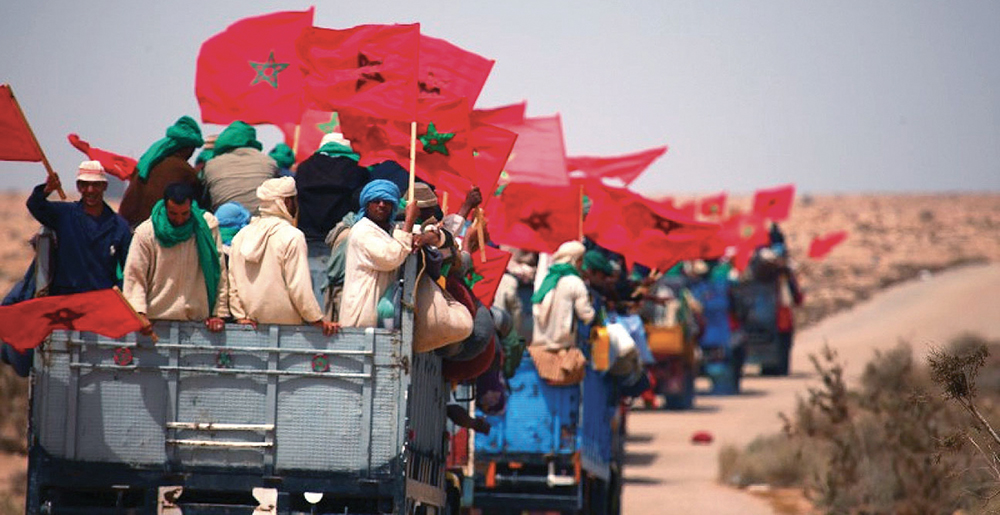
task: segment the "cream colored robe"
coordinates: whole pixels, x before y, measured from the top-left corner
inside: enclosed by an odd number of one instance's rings
[[[201,321],[209,317],[209,308],[205,283],[199,260],[194,236],[169,248],[161,246],[156,239],[151,220],[146,220],[137,226],[129,250],[124,269],[123,294],[137,312],[145,314],[151,320]],[[204,217],[214,236],[220,255],[221,272],[214,316],[229,317],[228,300],[228,280],[217,219],[210,212],[205,212]]]
[[[391,282],[397,278],[396,272],[410,254],[412,247],[412,234],[399,230],[394,230],[391,236],[371,220],[365,217],[359,220],[352,228],[347,242],[345,269],[345,279],[338,321],[345,327],[373,327],[377,325],[377,303]]]
[[[586,285],[579,276],[563,276],[552,290],[546,294],[541,303],[532,305],[534,321],[533,340],[531,345],[545,345],[549,350],[567,349],[576,345],[576,319],[590,324],[595,315]]]
[[[313,291],[307,257],[308,253],[304,234],[283,217],[266,215],[254,217],[248,225],[238,232],[231,242],[229,270],[230,298],[230,309],[235,319],[248,318],[259,323],[297,325],[319,321],[324,316]]]

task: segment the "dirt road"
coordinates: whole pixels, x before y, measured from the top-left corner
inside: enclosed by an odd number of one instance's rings
[[[625,470],[624,511],[627,515],[652,513],[734,515],[767,515],[775,513],[766,502],[752,495],[716,484],[718,450],[725,442],[743,446],[757,436],[780,431],[779,412],[792,410],[796,400],[815,379],[807,356],[817,353],[827,341],[846,363],[847,381],[856,380],[876,349],[889,349],[902,340],[909,341],[918,355],[923,356],[932,346],[941,345],[960,333],[970,331],[991,338],[1000,338],[1000,264],[960,269],[901,285],[881,293],[868,302],[830,318],[798,334],[793,350],[792,375],[787,378],[748,377],[744,384],[744,394],[734,397],[697,397],[695,410],[688,412],[633,412],[629,420],[628,459]],[[710,430],[715,436],[714,444],[696,447],[689,442],[692,433],[699,430]]]

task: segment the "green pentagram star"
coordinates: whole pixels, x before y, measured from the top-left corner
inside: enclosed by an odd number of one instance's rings
[[[324,133],[324,134],[328,134],[336,131],[339,126],[339,116],[337,112],[333,112],[329,121],[324,123],[316,124],[317,129]]]
[[[427,132],[419,137],[425,152],[429,154],[436,152],[447,156],[450,155],[446,144],[456,135],[453,133],[438,133],[436,128],[433,122],[428,124]]]
[[[249,64],[256,71],[256,75],[251,83],[252,86],[260,82],[266,82],[274,88],[278,88],[278,74],[289,66],[289,63],[277,63],[275,60],[274,51],[271,51],[267,61],[265,62],[258,62],[250,61]]]
[[[469,271],[469,272],[464,279],[466,286],[471,289],[480,281],[485,278],[473,269]]]

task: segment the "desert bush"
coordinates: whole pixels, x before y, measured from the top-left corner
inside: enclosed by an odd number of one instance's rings
[[[5,365],[0,365],[0,452],[25,454],[26,450],[27,416],[27,380],[14,374],[11,368]]]
[[[912,350],[905,342],[886,352],[877,352],[865,368],[859,385],[849,389],[844,380],[843,368],[835,351],[828,347],[811,359],[821,383],[809,389],[806,397],[799,400],[792,415],[784,415],[785,433],[758,439],[742,450],[733,448],[720,455],[720,480],[740,486],[756,483],[800,486],[817,505],[831,513],[860,514],[903,514],[946,513],[983,509],[997,482],[982,455],[964,449],[970,446],[965,431],[968,421],[961,407],[941,396],[929,370],[914,359]]]

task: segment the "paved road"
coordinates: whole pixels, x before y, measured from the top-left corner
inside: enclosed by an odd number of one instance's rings
[[[909,341],[920,356],[966,330],[1000,340],[1000,264],[952,270],[928,279],[899,285],[848,311],[834,316],[799,334],[793,352],[791,378],[748,377],[744,383],[744,394],[734,397],[698,397],[695,410],[688,412],[632,412],[629,422],[628,460],[625,473],[624,510],[625,514],[669,513],[674,514],[769,515],[774,512],[767,503],[757,497],[716,484],[718,450],[725,442],[743,446],[757,436],[781,431],[779,412],[792,410],[796,399],[815,379],[807,356],[817,353],[827,341],[846,362],[847,381],[856,380],[876,349],[892,348],[901,340]],[[715,435],[715,444],[696,447],[689,443],[692,432],[709,429]]]

